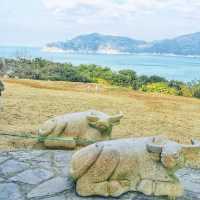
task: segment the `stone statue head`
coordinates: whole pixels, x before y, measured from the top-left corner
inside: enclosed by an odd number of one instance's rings
[[[116,115],[110,116],[104,113],[98,111],[92,110],[90,111],[88,111],[88,117],[87,115],[88,124],[92,127],[97,129],[103,134],[109,135],[111,133],[112,129],[113,126],[119,124],[121,119],[123,116],[123,114],[121,113]]]
[[[200,168],[200,143],[196,141],[192,140],[192,144],[191,145],[187,145],[179,144],[175,142],[167,140],[163,140],[160,144],[153,140],[152,143],[147,144],[147,150],[150,152],[155,153],[159,153],[160,155],[160,160],[164,167],[170,169],[177,169],[181,168],[185,166],[189,166],[195,168]]]

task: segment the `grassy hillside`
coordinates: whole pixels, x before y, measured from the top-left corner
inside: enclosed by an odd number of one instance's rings
[[[123,112],[125,116],[122,121],[120,126],[115,127],[113,131],[113,138],[126,137],[155,135],[160,134],[167,135],[168,137],[180,142],[184,142],[188,143],[191,138],[200,139],[200,100],[192,98],[188,98],[176,96],[164,96],[166,95],[137,92],[128,89],[109,86],[102,86],[94,84],[59,82],[28,80],[8,79],[4,80],[6,90],[3,94],[4,111],[0,113],[0,132],[13,133],[18,134],[33,131],[43,122],[50,117],[68,112],[83,111],[89,109],[95,109],[109,113],[115,113],[119,111]]]
[[[143,75],[139,75],[133,70],[129,69],[125,69],[117,71],[113,71],[109,68],[100,66],[93,64],[88,65],[82,64],[78,66],[75,66],[69,63],[57,63],[46,60],[40,58],[30,59],[18,59],[6,59],[0,62],[0,75],[5,76],[12,78],[14,77],[22,79],[44,80],[59,81],[68,81],[72,82],[93,83],[103,83],[109,85],[130,88],[141,91],[146,92],[158,92],[160,93],[188,97],[194,96],[192,97],[200,98],[200,81],[194,81],[189,83],[185,83],[180,81],[172,80],[166,80],[165,78],[155,75],[149,76]]]

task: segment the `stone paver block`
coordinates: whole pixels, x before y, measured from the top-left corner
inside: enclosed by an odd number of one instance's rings
[[[10,180],[15,181],[31,184],[37,184],[50,178],[54,176],[53,172],[48,171],[43,169],[30,169],[28,170],[27,170],[18,174],[10,179]]]
[[[18,151],[10,152],[9,155],[10,155],[16,159],[21,161],[32,160],[32,159],[40,157],[41,155],[45,153],[45,151],[38,150],[30,151],[26,150],[28,151],[24,151],[20,150],[22,151]]]
[[[29,164],[21,162],[14,160],[9,160],[4,163],[0,165],[0,172],[4,173],[3,174],[8,176],[13,174],[24,170],[29,167]]]
[[[3,156],[1,157],[0,158],[0,164],[4,162],[9,159],[9,157]]]
[[[22,200],[24,199],[20,192],[18,185],[17,185],[13,183],[3,183],[5,184],[0,184],[0,200]]]
[[[44,200],[67,200],[67,196],[66,198],[65,195],[60,195],[58,196],[52,197],[41,199]]]
[[[50,195],[57,194],[55,193],[60,193],[68,189],[67,186],[67,179],[65,178],[60,177],[56,177],[43,183],[39,185],[30,192],[27,196],[28,198],[39,197]]]

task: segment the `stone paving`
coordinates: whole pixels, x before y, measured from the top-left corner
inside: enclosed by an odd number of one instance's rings
[[[0,152],[0,200],[94,200],[106,200],[104,198],[98,197],[86,198],[82,198],[76,195],[73,184],[68,175],[69,162],[73,153],[72,151],[64,151],[42,150],[31,150],[29,151],[20,151],[4,152]],[[184,197],[178,199],[181,200],[200,200],[200,170],[183,169],[185,170],[179,171],[178,175],[182,182],[185,187],[185,193]],[[124,200],[163,200],[168,198],[163,198],[147,197],[143,195],[136,193],[128,193],[117,199]],[[106,199],[110,200],[114,198],[107,198]]]

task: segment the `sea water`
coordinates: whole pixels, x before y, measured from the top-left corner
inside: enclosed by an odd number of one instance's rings
[[[9,58],[13,58],[22,57],[31,58],[40,57],[52,61],[64,63],[64,62],[71,63],[75,65],[84,64],[94,64],[103,66],[108,67],[115,71],[123,69],[131,69],[135,71],[140,75],[158,75],[170,79],[179,80],[187,82],[198,80],[200,80],[200,56],[189,56],[169,55],[147,54],[117,54],[113,55],[103,54],[83,54],[60,52],[46,52],[41,49],[43,48],[21,47],[0,47],[0,57]]]

